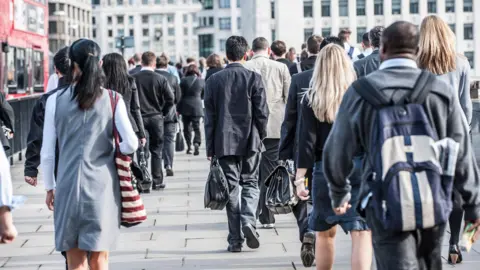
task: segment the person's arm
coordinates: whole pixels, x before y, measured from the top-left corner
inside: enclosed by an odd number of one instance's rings
[[[206,152],[208,158],[215,157],[214,141],[216,121],[216,115],[214,93],[213,93],[215,85],[216,85],[215,78],[211,78],[211,79],[207,81],[205,88],[204,102],[205,110],[204,128],[205,128]]]
[[[40,157],[41,157],[41,166],[43,173],[43,179],[46,191],[50,191],[55,189],[55,176],[54,172],[55,170],[56,146],[57,136],[55,124],[55,116],[56,106],[57,92],[51,96],[47,100],[45,111],[45,118],[43,132],[43,138]]]
[[[182,91],[180,87],[180,84],[176,81],[174,85],[175,91],[175,104],[178,104],[180,102],[182,95]]]
[[[337,208],[350,201],[351,195],[351,186],[348,177],[353,167],[353,158],[356,153],[359,146],[358,137],[358,132],[355,132],[353,124],[351,120],[352,116],[347,107],[348,102],[353,96],[355,90],[351,87],[345,95],[338,111],[334,124],[325,144],[323,151],[323,164],[324,174],[329,184],[330,196],[333,208]]]
[[[289,90],[291,83],[291,76],[288,69],[286,65],[282,65],[283,67],[283,87],[282,92],[283,102],[286,103],[287,103],[287,98],[289,91]]]
[[[293,76],[292,78],[290,87],[288,95],[285,113],[284,120],[282,124],[281,131],[281,137],[279,147],[279,159],[282,160],[293,159],[294,155],[293,156],[294,150],[296,133],[297,119],[297,97],[298,89],[297,80],[298,76]]]
[[[471,125],[472,119],[473,110],[472,101],[470,95],[470,66],[468,62],[467,61],[466,66],[466,67],[462,72],[460,76],[459,87],[459,98],[461,106],[465,115],[467,119],[468,124]]]
[[[25,161],[24,175],[27,177],[37,178],[38,174],[38,168],[40,164],[40,153],[42,146],[43,134],[43,130],[45,114],[45,110],[46,96],[42,96],[36,103],[32,111],[32,115],[30,123],[30,129],[27,138],[27,147],[25,155],[26,160]]]
[[[269,114],[269,111],[267,103],[266,92],[261,75],[257,73],[253,73],[255,77],[253,86],[251,99],[253,110],[253,120],[258,130],[260,137],[262,140],[267,137],[267,126]]]
[[[14,124],[15,120],[14,113],[13,109],[6,99],[6,98],[3,93],[0,93],[0,122],[3,122],[3,124],[14,132]]]
[[[3,146],[0,141],[0,208],[8,208],[8,210],[12,209],[13,205],[12,182],[10,170],[10,163],[7,158]]]
[[[115,126],[119,134],[121,141],[119,146],[120,152],[126,155],[132,154],[137,150],[138,146],[138,139],[131,125],[123,98],[120,98],[117,103],[115,111]]]
[[[136,86],[136,82],[134,81],[133,80],[131,101],[130,108],[131,114],[133,117],[136,124],[138,128],[138,134],[140,139],[145,138],[146,138],[145,130],[143,120],[141,115],[140,106],[137,87]]]
[[[315,153],[317,138],[316,134],[317,130],[316,128],[318,121],[314,113],[312,108],[309,103],[308,92],[307,92],[304,97],[301,103],[301,107],[299,109],[300,117],[302,120],[298,123],[299,127],[298,149],[301,149],[301,151],[297,151],[296,156],[296,160],[297,168],[302,168],[304,169],[313,168],[315,161]]]
[[[174,95],[171,87],[167,79],[162,77],[162,79],[160,82],[162,91],[159,91],[162,93],[164,102],[163,111],[163,115],[165,116],[169,114],[171,108],[173,107],[174,103]]]

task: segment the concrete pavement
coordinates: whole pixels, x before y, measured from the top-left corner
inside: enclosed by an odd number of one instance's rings
[[[111,253],[110,269],[116,270],[201,269],[207,270],[236,269],[288,270],[303,269],[299,256],[300,244],[298,238],[298,232],[293,215],[277,216],[277,227],[272,230],[259,230],[261,246],[258,250],[250,250],[245,247],[243,253],[235,254],[226,252],[227,221],[224,211],[215,211],[205,210],[203,206],[204,185],[207,177],[209,164],[202,152],[200,157],[188,156],[182,153],[176,156],[175,165],[175,176],[166,179],[168,189],[143,196],[148,212],[148,221],[139,226],[122,230],[117,249]],[[20,235],[12,245],[0,245],[0,269],[31,270],[50,270],[65,269],[63,257],[54,248],[52,214],[44,204],[45,194],[42,182],[35,188],[23,182],[23,165],[17,162],[12,168],[14,180],[14,194],[28,196],[27,203],[13,213],[15,222]],[[350,256],[351,244],[348,236],[339,230],[336,240],[336,255],[334,269],[350,269]],[[454,269],[477,269],[480,262],[480,245],[477,244],[472,252],[464,256],[465,262]],[[444,258],[448,247],[448,233],[444,243]],[[445,269],[453,268],[445,263]]]

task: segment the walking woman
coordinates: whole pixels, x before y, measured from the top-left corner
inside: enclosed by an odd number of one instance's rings
[[[121,199],[119,181],[114,160],[115,148],[113,134],[114,125],[121,137],[120,150],[123,154],[132,154],[138,146],[138,141],[128,117],[127,109],[121,97],[118,102],[113,116],[109,92],[102,87],[105,79],[101,66],[100,57],[101,53],[98,45],[90,40],[83,39],[75,42],[71,45],[69,53],[71,64],[72,84],[64,90],[52,94],[47,100],[44,125],[41,158],[46,194],[46,203],[49,209],[54,211],[55,244],[57,251],[67,251],[68,270],[100,270],[108,269],[108,252],[114,248],[120,231]],[[54,175],[56,143],[59,149],[57,182]]]
[[[185,77],[181,79],[180,87],[182,93],[180,102],[178,105],[178,110],[181,115],[184,128],[184,134],[187,147],[187,154],[192,154],[192,127],[194,132],[193,144],[194,146],[194,155],[199,155],[199,148],[201,143],[200,120],[203,116],[203,98],[205,85],[205,81],[201,77],[201,75],[196,65],[188,65],[185,72]]]
[[[223,62],[221,58],[218,54],[211,54],[207,59],[206,61],[208,68],[205,79],[205,81],[208,80],[209,77],[217,72],[222,70],[223,68]]]
[[[417,61],[419,67],[430,71],[449,84],[457,91],[459,101],[469,124],[471,124],[472,116],[472,104],[470,96],[470,79],[469,75],[470,69],[470,65],[467,59],[456,52],[455,42],[456,38],[455,35],[446,22],[437,16],[432,15],[425,18],[421,24],[419,50]],[[461,228],[463,213],[461,195],[454,190],[452,199],[453,203],[453,208],[449,220],[449,224],[451,232],[448,262],[451,264],[461,263],[463,258],[460,250],[458,246]]]
[[[143,121],[141,114],[138,93],[136,84],[134,78],[128,74],[127,67],[123,56],[117,53],[111,53],[104,56],[102,60],[103,62],[102,66],[106,77],[105,88],[107,89],[111,89],[121,94],[125,103],[129,118],[132,125],[133,129],[137,136],[141,141],[142,145],[145,145],[146,139],[145,131]]]
[[[341,46],[331,43],[321,50],[315,65],[309,91],[304,96],[300,110],[302,120],[299,124],[299,140],[297,156],[298,167],[296,177],[297,193],[302,200],[309,199],[308,192],[305,187],[305,175],[308,168],[314,168],[312,186],[313,209],[309,219],[309,227],[316,232],[316,252],[315,257],[317,270],[329,270],[333,267],[335,248],[334,244],[338,224],[345,233],[350,233],[352,240],[352,254],[351,269],[358,270],[370,269],[372,261],[372,252],[371,234],[366,223],[356,212],[355,207],[350,208],[345,215],[337,216],[331,206],[327,182],[323,172],[322,161],[322,150],[331,129],[344,94],[349,86],[357,78],[350,60]],[[352,205],[356,204],[355,200],[358,196],[361,181],[359,165],[357,161],[350,179],[352,187]]]

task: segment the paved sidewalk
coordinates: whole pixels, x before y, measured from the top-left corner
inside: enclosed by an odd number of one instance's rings
[[[137,270],[202,269],[206,270],[235,269],[289,270],[294,269],[303,269],[299,256],[300,244],[298,238],[298,233],[293,215],[277,216],[277,228],[272,230],[259,230],[261,237],[261,247],[256,251],[245,248],[243,253],[235,254],[226,252],[227,221],[224,211],[215,211],[205,210],[203,206],[204,185],[208,172],[208,163],[202,152],[200,158],[178,153],[175,162],[175,177],[165,179],[168,189],[143,196],[148,212],[148,221],[137,227],[122,230],[117,250],[111,253],[110,270]],[[15,222],[20,235],[12,245],[0,245],[0,269],[33,270],[50,270],[65,269],[63,257],[54,248],[52,214],[44,204],[45,194],[42,182],[35,188],[23,183],[23,164],[17,163],[12,169],[14,180],[14,194],[28,196],[27,204],[14,212]],[[350,269],[350,256],[351,244],[348,236],[339,232],[336,242],[335,270]],[[474,251],[465,255],[465,263],[455,269],[477,269],[480,262],[480,247],[477,243]],[[446,256],[447,239],[442,253]],[[446,270],[452,266],[445,265]]]

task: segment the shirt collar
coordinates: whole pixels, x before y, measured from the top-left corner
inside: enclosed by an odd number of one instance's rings
[[[141,71],[145,70],[152,71],[153,73],[154,69],[150,67],[143,67],[142,66]]]
[[[168,73],[168,67],[166,68],[158,68],[155,70],[162,71],[167,71]]]
[[[379,68],[379,70],[381,70],[394,67],[407,67],[417,69],[418,67],[415,61],[410,59],[404,58],[393,58],[395,59],[390,59],[383,62],[382,63]]]
[[[262,58],[267,58],[268,60],[269,57],[263,54],[257,54],[253,56],[252,59],[252,60],[257,58],[264,57]]]

